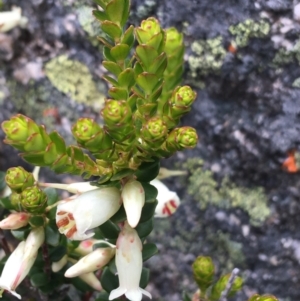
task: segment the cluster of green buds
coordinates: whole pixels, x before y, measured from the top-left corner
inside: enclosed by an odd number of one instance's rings
[[[200,290],[200,296],[203,300],[216,301],[220,299],[221,295],[226,289],[231,277],[231,274],[227,274],[222,276],[213,284],[215,276],[215,267],[211,257],[199,256],[194,262],[192,266],[194,278]],[[228,294],[229,297],[234,296],[242,287],[243,282],[242,278],[237,276],[234,279],[229,289]]]
[[[47,203],[47,197],[45,193],[38,187],[36,182],[32,173],[28,172],[22,167],[14,167],[7,170],[5,178],[5,181],[12,191],[10,198],[12,206],[18,210],[22,209],[26,212],[32,214],[38,214],[43,213]]]

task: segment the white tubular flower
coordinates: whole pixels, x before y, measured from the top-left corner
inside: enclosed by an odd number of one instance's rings
[[[122,198],[124,207],[126,212],[127,220],[129,224],[132,228],[135,228],[140,220],[142,208],[144,206],[145,202],[145,193],[143,187],[140,182],[134,180],[126,183],[123,188],[122,193]]]
[[[44,228],[36,228],[31,231],[26,240],[27,241],[22,241],[10,256],[6,262],[0,278],[0,288],[8,291],[15,296],[21,300],[21,296],[14,291],[17,287],[27,275],[29,271],[33,265],[37,255],[39,247],[41,246],[44,241]]]
[[[107,187],[109,188],[97,189],[86,192],[73,199],[73,200],[61,202],[57,207],[56,218],[56,222],[59,232],[66,235],[68,239],[77,240],[83,240],[92,237],[95,233],[85,233],[89,230],[99,226],[105,222],[115,214],[119,209],[121,205],[121,195],[119,189],[112,187]]]
[[[4,12],[0,12],[0,32],[6,32],[10,30],[19,25],[22,26],[23,26],[28,22],[27,18],[23,17],[22,18],[21,12],[22,12],[20,7],[14,7],[13,6],[12,11]]]
[[[90,286],[94,289],[98,291],[101,291],[102,289],[101,283],[100,282],[97,277],[96,277],[94,273],[90,272],[90,273],[83,274],[79,276],[79,278]]]
[[[81,194],[85,192],[91,191],[99,188],[99,187],[91,185],[90,182],[78,182],[69,184],[51,183],[39,183],[39,186],[56,188],[57,189],[62,189],[67,191],[71,193],[77,194]]]
[[[152,181],[151,180],[150,184],[156,187],[158,191],[157,200],[158,200],[158,204],[155,210],[155,217],[167,217],[173,214],[177,209],[180,204],[180,200],[176,192],[172,191],[169,190],[167,186],[160,181],[156,179]]]
[[[113,248],[98,248],[89,254],[80,259],[78,262],[68,269],[65,273],[65,277],[72,278],[86,273],[93,272],[104,267],[105,265],[109,263],[112,258],[115,254],[115,249]]]
[[[93,245],[99,241],[95,239],[87,239],[82,241],[81,241],[77,248],[76,247],[75,252],[83,256],[87,255],[93,251]]]
[[[142,243],[136,231],[132,228],[125,222],[124,226],[118,237],[116,249],[116,258],[115,258],[119,281],[120,287],[110,292],[109,300],[113,300],[119,297],[124,294],[129,300],[134,301],[142,301],[142,294],[147,295],[151,300],[151,294],[145,290],[139,287],[140,280],[142,271]]]
[[[68,255],[64,255],[59,261],[55,262],[52,263],[51,266],[52,271],[56,273],[57,272],[58,272],[67,264],[68,260]]]
[[[2,229],[6,229],[13,230],[18,229],[27,225],[30,217],[30,215],[24,212],[20,212],[16,213],[11,213],[7,218],[3,219],[0,223],[0,228]]]

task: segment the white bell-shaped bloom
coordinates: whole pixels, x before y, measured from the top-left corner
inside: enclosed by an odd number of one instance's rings
[[[129,226],[128,222],[125,222],[124,226],[117,239],[116,254],[115,260],[118,274],[119,282],[120,287],[110,292],[109,300],[113,300],[125,294],[126,298],[132,301],[142,301],[142,294],[147,295],[151,300],[151,294],[145,290],[139,287],[140,280],[142,271],[142,243],[135,229]]]
[[[172,191],[169,190],[167,186],[160,181],[156,179],[152,181],[151,180],[150,184],[156,187],[158,191],[157,199],[158,203],[156,208],[155,211],[155,217],[167,217],[173,214],[177,209],[180,204],[180,200],[176,192]]]
[[[141,214],[142,209],[145,203],[145,194],[144,189],[141,183],[135,180],[126,183],[123,188],[122,193],[122,198],[124,207],[126,212],[127,220],[129,224],[132,228],[135,228],[140,220]]]
[[[41,246],[44,241],[44,229],[41,227],[32,230],[28,236],[26,240],[21,242],[14,251],[9,257],[5,265],[0,278],[0,288],[8,291],[21,300],[21,296],[14,291],[17,287],[27,275],[32,266],[33,265],[37,255],[39,247]]]
[[[83,274],[96,271],[97,270],[102,268],[109,263],[112,258],[115,254],[115,248],[111,248],[109,247],[107,248],[99,248],[93,251],[89,254],[83,257],[75,264],[68,269],[65,273],[65,277],[72,278],[72,277],[76,277]]]
[[[13,230],[18,229],[27,225],[30,217],[30,215],[24,212],[18,212],[16,213],[12,213],[7,217],[0,222],[0,228],[2,229],[6,229]]]
[[[112,187],[100,188],[86,192],[71,200],[62,202],[57,206],[56,219],[56,223],[60,232],[66,235],[69,239],[76,240],[83,240],[92,237],[95,233],[85,233],[89,230],[99,226],[104,223],[118,211],[121,205],[121,195],[119,189]]]
[[[22,12],[20,7],[14,7],[13,6],[12,11],[2,12],[0,12],[0,32],[6,32],[10,30],[19,25],[22,26],[26,25],[27,21],[28,22],[27,18],[23,17],[22,16]]]

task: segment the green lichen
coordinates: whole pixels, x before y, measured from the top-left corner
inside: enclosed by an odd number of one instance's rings
[[[212,171],[204,170],[202,159],[191,159],[186,162],[184,167],[189,169],[193,175],[189,178],[188,193],[192,195],[196,200],[200,202],[200,206],[203,210],[210,204],[226,209],[233,208],[241,208],[249,214],[251,224],[255,226],[260,226],[270,214],[270,210],[267,205],[267,197],[264,192],[263,188],[259,187],[253,188],[238,187],[227,178],[223,179],[220,185],[214,180]]]
[[[218,73],[222,67],[224,59],[226,55],[226,51],[223,45],[223,40],[221,36],[211,39],[194,41],[191,46],[193,54],[189,56],[188,61],[192,77],[196,77],[198,75],[204,76],[210,73]]]
[[[297,78],[296,78],[292,84],[293,87],[296,88],[300,89],[300,77],[299,77]]]
[[[136,14],[139,19],[143,19],[148,17],[151,13],[157,4],[158,1],[156,0],[145,0],[143,4],[138,6]]]
[[[89,39],[93,46],[99,46],[101,45],[100,41],[96,38],[99,36],[103,36],[104,37],[105,35],[101,30],[99,22],[94,18],[92,13],[93,9],[91,6],[84,5],[76,9],[77,14],[79,23],[83,29],[87,34]]]
[[[97,87],[87,66],[78,61],[69,59],[66,55],[61,55],[49,61],[45,66],[45,72],[47,76],[53,85],[55,87],[60,91],[70,96],[74,100],[80,103],[83,103],[89,106],[92,106],[95,110],[99,110],[103,106],[104,102],[104,95],[98,91]]]
[[[212,250],[209,254],[214,257],[218,259],[219,262],[222,267],[222,272],[229,272],[233,270],[237,266],[241,267],[245,265],[245,256],[242,247],[243,247],[242,243],[239,243],[230,239],[230,235],[226,233],[219,231],[217,233],[213,232],[208,229],[207,231],[206,238],[210,245]]]
[[[284,65],[289,64],[295,61],[296,60],[300,65],[300,39],[298,40],[296,40],[295,43],[291,49],[281,48],[277,51],[274,58],[273,57],[272,66],[276,68],[277,68]]]
[[[258,21],[257,22],[251,19],[248,19],[243,22],[239,23],[236,25],[232,25],[229,27],[229,31],[234,37],[235,35],[235,42],[238,47],[244,47],[248,45],[249,43],[250,38],[263,38],[267,36],[269,34],[270,30],[270,24],[266,21],[262,19]]]

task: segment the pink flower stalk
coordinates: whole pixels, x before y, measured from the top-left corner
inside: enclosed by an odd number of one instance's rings
[[[3,219],[0,223],[0,228],[2,229],[6,229],[13,230],[21,228],[27,225],[30,217],[30,215],[24,212],[20,212],[16,213],[11,213],[7,218]]]
[[[180,204],[180,200],[176,192],[172,191],[169,190],[167,186],[160,181],[156,179],[152,181],[151,180],[150,184],[156,187],[158,191],[157,199],[158,203],[156,208],[155,211],[155,217],[167,217],[173,214],[177,209]]]
[[[39,247],[43,244],[45,237],[44,233],[44,229],[41,227],[32,230],[29,234],[26,240],[21,242],[14,251],[9,257],[5,265],[0,278],[0,288],[8,291],[15,296],[21,300],[21,296],[17,293],[15,291],[17,287],[27,275],[32,267],[37,256],[38,251]]]
[[[115,258],[119,281],[120,287],[110,292],[109,300],[113,300],[125,294],[126,298],[132,301],[142,301],[142,294],[147,295],[151,300],[151,294],[145,290],[139,287],[143,264],[142,259],[142,243],[135,229],[133,229],[126,221],[124,226],[117,239],[116,254]]]
[[[99,226],[104,223],[118,211],[121,205],[121,195],[119,189],[112,187],[108,187],[85,192],[71,200],[68,200],[60,203],[57,207],[56,218],[56,222],[59,232],[66,235],[68,239],[77,240],[82,240],[87,239],[93,236],[94,232],[86,233],[89,230]]]
[[[123,188],[122,193],[122,198],[124,207],[126,212],[127,220],[129,224],[132,228],[135,228],[140,220],[141,214],[142,209],[145,203],[145,193],[143,187],[141,183],[135,180],[126,183]]]

